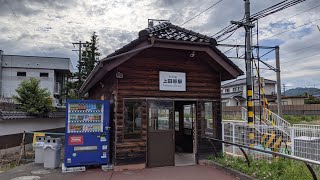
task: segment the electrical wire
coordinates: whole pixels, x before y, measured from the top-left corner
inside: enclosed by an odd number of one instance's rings
[[[307,47],[296,49],[288,52],[282,53],[282,55],[287,54],[288,54],[298,51],[310,48],[318,46],[320,46],[320,42],[319,44],[315,44]]]
[[[282,62],[282,64],[289,63],[289,62],[293,62],[303,59],[316,56],[319,55],[320,55],[320,53],[316,53],[318,54],[314,54],[312,55],[299,58],[288,61]],[[295,64],[291,65],[285,67],[289,67],[295,65],[297,64]]]
[[[267,16],[285,9],[293,6],[302,2],[307,1],[305,0],[294,0],[288,1],[290,0],[286,0],[272,6],[265,9],[256,13],[251,16],[250,17],[250,21],[254,21],[262,18]],[[241,26],[235,25],[230,25],[225,28],[217,33],[216,33],[212,36],[215,36],[217,40],[218,39],[227,34],[231,33],[240,27]],[[241,20],[240,19],[239,23],[242,24],[246,21],[243,20],[245,19]]]
[[[21,25],[22,27],[27,33],[31,39],[34,43],[46,57],[48,57],[44,50],[41,48],[32,36],[31,34],[26,28],[23,24],[22,22],[16,14],[14,10],[11,6],[9,2],[6,0],[5,1],[11,10],[15,17]]]
[[[265,38],[260,39],[262,40],[269,39],[269,38],[283,34],[294,30],[302,27],[313,23],[313,22],[320,21],[320,17],[319,19],[314,20],[306,23],[302,25],[298,26],[288,30],[280,32],[280,33],[270,36],[269,36]]]
[[[202,11],[196,15],[185,22],[180,25],[181,26],[182,26],[187,23],[199,16],[205,12],[218,4],[224,0],[219,0],[219,1],[215,3],[206,9]]]

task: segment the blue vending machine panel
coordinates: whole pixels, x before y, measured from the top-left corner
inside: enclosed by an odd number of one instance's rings
[[[109,164],[109,135],[110,137],[109,131],[110,105],[109,101],[99,100],[67,100],[67,112],[65,140],[65,152],[64,163],[66,167],[70,167],[92,165],[104,165]]]

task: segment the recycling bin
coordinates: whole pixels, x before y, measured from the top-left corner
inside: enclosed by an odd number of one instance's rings
[[[58,168],[60,164],[61,149],[62,145],[61,140],[60,138],[46,138],[45,143],[43,147],[44,153],[44,168],[53,169]]]
[[[44,151],[43,147],[45,143],[45,138],[46,140],[45,136],[38,136],[36,139],[36,141],[33,146],[35,151],[35,163],[40,164],[44,163]]]

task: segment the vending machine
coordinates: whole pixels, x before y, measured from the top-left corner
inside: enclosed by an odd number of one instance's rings
[[[109,135],[109,129],[110,131],[109,122],[109,111],[110,105],[109,101],[99,100],[68,100],[67,103],[66,118],[65,149],[64,165],[67,167],[72,167],[92,165],[105,165],[109,164]]]

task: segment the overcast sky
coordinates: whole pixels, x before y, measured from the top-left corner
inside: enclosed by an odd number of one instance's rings
[[[97,0],[93,1],[61,0],[0,0],[0,48],[6,54],[33,55],[47,56],[70,57],[75,67],[77,59],[77,53],[70,51],[74,48],[71,42],[88,41],[92,32],[96,31],[99,37],[99,48],[102,55],[100,59],[138,37],[138,32],[147,27],[147,18],[168,19],[173,24],[180,25],[219,0]],[[320,25],[320,0],[306,0],[305,2],[259,20],[259,44],[269,46],[279,45],[281,54],[282,82],[286,84],[288,88],[301,87],[320,87],[320,32],[317,28],[317,24]],[[198,17],[187,23],[182,27],[208,35],[212,35],[229,24],[231,20],[239,20],[243,18],[244,12],[243,0],[224,0]],[[283,0],[251,0],[251,8],[253,13],[264,9]],[[239,29],[236,33],[222,43],[237,44],[244,44],[243,29]],[[275,79],[275,73],[267,70],[261,70],[265,78]],[[273,54],[261,58],[275,67]],[[242,68],[244,68],[244,60],[232,60]],[[234,56],[235,51],[229,51],[226,56]],[[221,48],[223,53],[228,48]],[[267,51],[260,51],[261,55]]]

